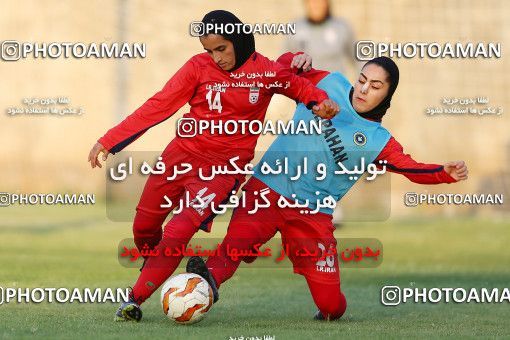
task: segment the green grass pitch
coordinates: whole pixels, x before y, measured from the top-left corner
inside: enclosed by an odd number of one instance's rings
[[[246,265],[228,282],[222,286],[220,298],[203,321],[195,325],[183,326],[169,322],[161,311],[158,292],[143,305],[144,319],[139,323],[114,323],[113,317],[117,304],[101,304],[24,304],[11,303],[0,305],[0,338],[25,338],[35,336],[53,339],[64,338],[123,338],[220,339],[273,336],[277,339],[336,339],[346,337],[378,338],[397,337],[510,337],[510,303],[468,303],[406,304],[395,307],[385,307],[380,302],[380,288],[385,285],[399,285],[403,287],[454,287],[477,288],[510,287],[510,222],[505,220],[463,219],[392,220],[374,223],[347,223],[336,232],[338,237],[376,237],[384,244],[384,260],[380,267],[373,269],[342,269],[341,274],[342,288],[349,302],[346,313],[340,321],[318,322],[311,319],[316,310],[303,277],[293,274],[290,268],[266,269],[251,269]],[[124,287],[133,285],[139,270],[121,267],[117,260],[117,244],[121,239],[132,237],[130,223],[113,223],[106,218],[104,206],[100,202],[93,207],[1,207],[0,236],[0,287]],[[225,232],[226,216],[215,223],[213,236],[220,237]]]

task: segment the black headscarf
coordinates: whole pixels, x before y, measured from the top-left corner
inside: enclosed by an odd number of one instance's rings
[[[390,84],[389,90],[387,95],[381,103],[373,109],[367,112],[363,113],[357,113],[361,116],[366,119],[373,120],[381,123],[383,117],[390,106],[392,97],[398,85],[399,79],[399,70],[397,65],[389,58],[384,56],[375,58],[367,62],[364,67],[370,64],[375,64],[385,69],[388,74],[388,80]],[[353,87],[350,92],[350,100],[352,104]]]
[[[231,72],[235,70],[245,63],[248,59],[255,51],[255,42],[253,33],[244,33],[242,29],[238,30],[237,29],[231,34],[217,33],[233,43],[236,61],[234,68],[228,71]],[[225,25],[226,24],[243,24],[234,14],[224,10],[215,10],[206,14],[202,20],[205,25],[208,23]],[[207,33],[214,33],[214,31],[210,32],[204,32]]]

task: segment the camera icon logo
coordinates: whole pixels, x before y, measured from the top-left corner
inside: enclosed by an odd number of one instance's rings
[[[1,193],[0,194],[0,207],[10,206],[10,194],[8,193],[3,192]]]
[[[409,192],[405,194],[404,199],[404,204],[409,207],[414,207],[418,205],[418,194],[414,192]]]
[[[185,138],[189,138],[193,137],[197,135],[197,121],[193,118],[183,118],[185,117],[178,119],[177,126],[177,135],[180,137]]]
[[[381,290],[381,303],[386,306],[396,306],[400,304],[401,302],[401,291],[400,287],[396,286],[384,286]]]
[[[199,21],[194,21],[196,22],[191,22],[190,27],[190,35],[194,37],[199,37],[204,35],[205,31],[205,27],[204,23]]]
[[[2,42],[1,47],[1,58],[5,61],[15,61],[20,59],[21,55],[21,46],[19,42],[12,40],[7,40]]]
[[[373,41],[365,40],[361,40],[356,43],[356,58],[360,61],[367,61],[372,59],[376,57],[376,46],[374,42]]]

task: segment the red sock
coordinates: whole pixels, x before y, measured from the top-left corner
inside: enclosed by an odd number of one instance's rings
[[[314,301],[322,314],[327,320],[332,320],[340,318],[344,313],[347,306],[345,297],[340,288],[340,284],[322,283],[306,278],[308,285]]]
[[[257,257],[239,257],[234,259],[230,256],[228,256],[227,245],[230,249],[245,250],[253,250],[254,245],[259,243],[262,244],[268,241],[275,233],[275,229],[271,228],[266,228],[261,227],[260,230],[254,230],[248,227],[237,225],[231,221],[228,232],[220,246],[220,256],[210,256],[207,261],[206,264],[209,270],[212,274],[218,287],[224,282],[231,278],[239,266],[242,261],[249,263],[253,262]]]
[[[224,282],[231,278],[239,266],[242,261],[249,263],[254,261],[257,257],[241,257],[232,259],[232,257],[227,255],[227,246],[231,249],[236,249],[241,251],[246,250],[253,250],[254,245],[259,244],[264,244],[274,236],[276,232],[276,227],[262,223],[259,225],[251,223],[252,224],[244,223],[248,219],[254,220],[253,216],[245,214],[241,215],[238,210],[238,214],[235,213],[229,225],[227,233],[220,247],[220,256],[210,256],[206,263],[209,270],[212,274],[218,287]]]
[[[160,255],[155,257],[149,257],[146,262],[136,283],[133,288],[133,296],[138,304],[142,303],[152,295],[172,274],[178,266],[184,256],[165,256],[164,251],[166,247],[173,249],[176,247],[186,246],[197,230],[198,228],[187,215],[182,213],[174,216],[166,226],[162,239],[156,247],[160,251]]]
[[[235,209],[228,227],[227,233],[220,247],[220,256],[210,256],[206,263],[215,280],[218,287],[224,282],[233,276],[241,261],[249,263],[254,261],[257,257],[233,258],[227,255],[227,245],[230,249],[245,250],[253,250],[253,246],[257,244],[264,244],[276,234],[277,230],[277,225],[284,222],[276,211],[264,210],[255,215],[249,213],[259,198],[253,192],[267,187],[264,183],[256,179],[252,179],[250,184],[246,190],[247,195],[246,200],[246,206]],[[277,200],[280,196],[274,191],[271,197]]]

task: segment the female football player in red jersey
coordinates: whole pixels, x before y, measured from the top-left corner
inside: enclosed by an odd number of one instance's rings
[[[115,154],[137,139],[150,128],[166,120],[188,102],[192,108],[183,116],[197,123],[203,120],[216,122],[246,120],[255,120],[263,122],[272,94],[280,93],[303,103],[320,117],[333,117],[338,111],[338,105],[329,99],[325,92],[316,88],[309,80],[297,76],[279,64],[268,59],[255,51],[254,36],[241,31],[230,34],[205,34],[199,38],[206,52],[192,57],[167,83],[161,91],[157,93],[123,121],[101,137],[91,150],[88,159],[92,167],[101,167],[98,157],[101,152],[105,161],[109,153]],[[150,175],[147,181],[137,207],[133,225],[134,241],[140,251],[146,244],[151,249],[159,250],[161,255],[146,258],[140,275],[131,292],[130,301],[121,305],[116,314],[116,320],[140,320],[142,316],[140,305],[175,271],[183,256],[163,256],[163,250],[167,247],[173,249],[187,244],[194,234],[201,229],[209,232],[214,215],[210,208],[211,203],[219,204],[236,191],[244,180],[244,175],[216,175],[212,180],[204,181],[199,174],[198,169],[204,169],[208,176],[212,166],[229,165],[229,159],[240,157],[235,163],[242,169],[253,157],[258,135],[238,132],[232,135],[215,133],[210,131],[187,138],[181,134],[171,141],[161,155],[166,169],[162,175]],[[162,223],[186,192],[194,200],[207,197],[207,206],[196,208],[189,206],[173,216],[162,231]],[[204,25],[242,24],[236,16],[226,11],[212,11],[203,18]],[[170,181],[166,178],[172,175],[173,166],[188,163],[192,165],[192,170]],[[252,83],[254,75],[267,75],[266,79],[260,79],[256,86],[244,87],[239,84]],[[161,208],[165,194],[173,202],[170,208]],[[276,82],[287,86],[267,86]]]

